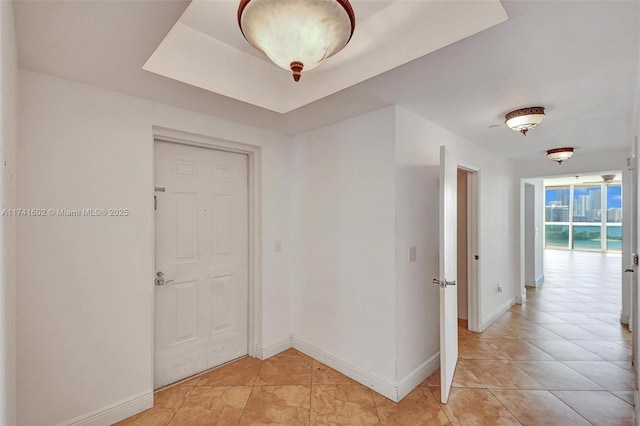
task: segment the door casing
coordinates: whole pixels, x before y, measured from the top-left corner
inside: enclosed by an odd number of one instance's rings
[[[480,185],[480,170],[478,167],[459,161],[458,168],[467,173],[467,247],[468,273],[468,330],[475,332],[481,332],[481,320],[482,316],[480,282],[480,261],[482,258],[480,254],[480,205],[479,189]],[[477,261],[474,256],[478,256]]]
[[[468,330],[476,332],[480,332],[480,316],[479,291],[479,269],[480,265],[479,252],[479,227],[478,204],[479,200],[478,193],[478,179],[479,177],[477,168],[473,169],[470,165],[463,167],[459,165],[458,170],[465,173],[467,181],[466,200],[467,232],[467,251],[466,255],[467,265],[467,274],[466,278],[467,284],[467,310]],[[474,258],[478,255],[478,259]]]
[[[261,187],[261,147],[238,142],[220,139],[198,134],[176,130],[158,126],[153,126],[152,150],[151,154],[153,159],[155,141],[162,141],[247,155],[248,167],[248,272],[248,309],[247,352],[249,356],[262,358],[262,313],[261,309],[262,269],[262,262]],[[155,309],[154,288],[155,268],[149,278],[149,294],[151,310],[151,324],[155,323]],[[154,371],[154,330],[152,326],[151,377]],[[154,229],[151,247],[155,267],[155,229]],[[151,184],[148,192],[151,207],[155,188]],[[151,182],[153,182],[155,163],[151,170]]]

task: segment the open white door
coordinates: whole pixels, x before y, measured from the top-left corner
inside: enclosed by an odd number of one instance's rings
[[[638,142],[637,137],[634,142],[632,156],[629,161],[628,167],[631,173],[631,178],[628,187],[624,187],[623,191],[629,194],[627,200],[630,208],[628,210],[631,219],[625,222],[628,226],[623,237],[624,238],[629,238],[630,246],[630,258],[626,259],[625,272],[631,270],[631,309],[629,323],[629,328],[632,332],[632,361],[634,368],[634,373],[636,380],[634,395],[637,408],[638,404],[638,387],[640,384],[640,372],[639,357],[638,353],[640,344],[639,333],[640,335],[640,319],[639,315],[640,295],[638,288],[638,255],[639,249],[638,244],[640,227],[638,225],[639,216],[638,213],[639,208],[638,203],[640,198],[638,195],[638,161],[636,157],[638,156]],[[638,410],[636,407],[636,419],[638,416]]]
[[[440,359],[441,381],[441,402],[446,403],[449,395],[458,358],[458,326],[457,303],[457,290],[455,286],[457,278],[457,163],[445,147],[441,145],[440,155],[440,273],[436,283],[440,286]]]

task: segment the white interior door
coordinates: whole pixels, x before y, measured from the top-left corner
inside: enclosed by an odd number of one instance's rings
[[[640,319],[639,315],[640,297],[640,293],[638,289],[638,275],[640,266],[637,265],[638,255],[639,250],[638,243],[640,228],[638,222],[639,218],[638,211],[638,203],[640,199],[638,195],[638,164],[636,158],[638,155],[638,142],[636,137],[633,151],[634,153],[629,164],[631,176],[629,187],[623,187],[623,191],[628,192],[629,196],[628,201],[630,205],[628,211],[631,219],[625,222],[629,225],[627,230],[623,229],[623,238],[629,238],[630,246],[630,258],[626,260],[625,269],[631,269],[631,309],[629,323],[629,327],[632,332],[632,359],[636,381],[635,388],[637,392],[640,381],[640,369],[638,352],[640,348],[639,336],[640,332]]]
[[[157,202],[155,216],[155,251],[156,271],[155,294],[155,361],[154,384],[157,388],[247,354],[248,266],[248,187],[247,156],[239,154],[172,143],[155,141],[155,181]]]
[[[457,290],[455,286],[457,278],[457,163],[445,147],[440,146],[440,242],[439,246],[440,252],[440,274],[438,279],[440,287],[440,358],[441,380],[441,402],[446,403],[449,395],[458,358],[458,326],[457,303]]]

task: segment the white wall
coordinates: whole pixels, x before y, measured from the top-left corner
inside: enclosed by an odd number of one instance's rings
[[[263,346],[290,337],[288,257],[290,253],[289,183],[290,151],[288,138],[247,126],[49,76],[23,71],[21,75],[21,98],[18,205],[24,208],[128,208],[131,214],[127,218],[29,217],[19,219],[18,354],[18,424],[49,425],[68,421],[152,390],[154,249],[153,242],[153,124],[229,140],[262,146],[263,279],[262,284]],[[273,239],[282,240],[283,252],[273,253]]]
[[[396,141],[395,145],[396,181],[396,276],[397,300],[396,304],[397,318],[397,381],[411,380],[411,372],[420,367],[439,352],[439,288],[432,284],[432,278],[439,278],[439,159],[434,163],[429,155],[425,155],[433,142],[426,138],[406,136],[405,122],[401,120],[402,111],[396,107]],[[408,249],[411,245],[416,247],[417,262],[408,262]]]
[[[395,205],[394,164],[394,108],[389,107],[294,137],[296,154],[296,171],[292,179],[296,181],[294,210],[295,228],[293,270],[294,291],[292,295],[294,343],[301,342],[315,351],[338,360],[344,365],[351,365],[389,385],[395,383]]]
[[[479,245],[480,319],[480,328],[484,329],[514,302],[519,285],[518,247],[519,241],[517,237],[519,228],[518,211],[519,203],[518,190],[513,163],[486,150],[456,134],[433,123],[401,107],[396,107],[396,140],[407,147],[404,151],[403,158],[411,158],[413,162],[418,162],[423,166],[435,166],[439,164],[439,145],[446,145],[453,155],[462,162],[479,167],[479,227],[480,241]],[[422,361],[434,354],[437,349],[430,340],[430,334],[416,333],[409,336],[399,346],[398,353],[421,353]],[[410,371],[418,366],[419,362],[415,358],[411,361],[407,360],[407,365],[403,366],[399,360],[399,371]],[[438,328],[438,312],[428,313],[429,327]],[[407,318],[421,317],[421,312],[406,312]],[[437,248],[438,239],[431,237],[429,242]],[[418,281],[411,291],[419,291],[418,285],[426,285]],[[498,292],[497,285],[499,281],[503,286],[503,293]],[[424,277],[430,282],[432,277],[428,274]]]
[[[3,0],[0,4],[0,74],[0,166],[0,209],[16,208],[16,163],[18,87],[18,69],[13,10],[13,2]],[[16,390],[15,315],[17,270],[16,249],[17,230],[15,217],[2,216],[0,220],[0,334],[1,338],[0,343],[0,424],[12,425],[16,423]]]
[[[518,282],[517,251],[517,187],[511,163],[396,105],[294,137],[296,154],[293,218],[295,231],[292,288],[294,345],[339,362],[340,366],[352,366],[397,387],[400,397],[406,383],[436,362],[439,349],[439,289],[431,284],[431,279],[438,276],[438,207],[439,145],[446,144],[459,159],[480,167],[480,268],[482,325],[486,327],[514,302]],[[408,262],[408,250],[413,245],[417,250],[417,262]],[[498,280],[504,285],[504,293],[497,292]]]

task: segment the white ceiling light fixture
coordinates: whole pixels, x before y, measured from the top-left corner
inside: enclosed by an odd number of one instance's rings
[[[551,160],[557,162],[561,164],[573,156],[574,150],[572,147],[566,147],[564,148],[560,148],[552,149],[547,151],[547,157]]]
[[[529,107],[516,110],[508,113],[505,117],[505,122],[510,129],[521,133],[525,136],[529,130],[536,127],[541,123],[545,116],[545,108],[537,106],[538,107]]]
[[[243,35],[253,47],[263,52],[273,62],[281,68],[292,71],[294,80],[299,81],[302,70],[307,71],[316,67],[325,59],[335,54],[344,48],[350,40],[355,28],[355,15],[348,0],[240,0],[238,11],[238,22]]]

